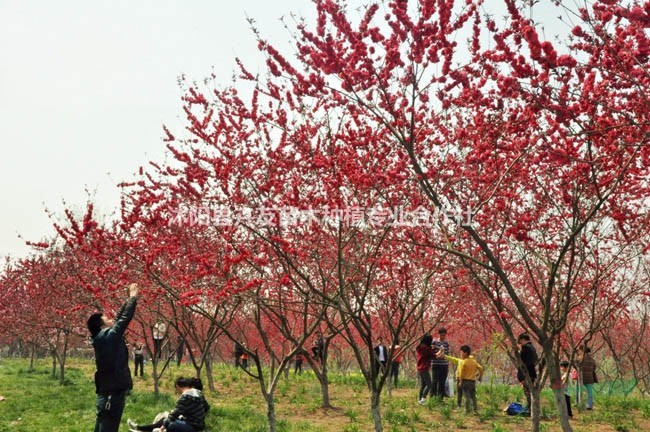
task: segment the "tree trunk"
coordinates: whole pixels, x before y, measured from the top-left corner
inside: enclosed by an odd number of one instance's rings
[[[309,363],[315,375],[319,381],[321,389],[322,401],[322,408],[327,409],[332,408],[330,400],[329,391],[329,383],[327,369],[325,360],[322,365],[322,369],[319,369],[319,366],[311,363]]]
[[[547,362],[549,375],[554,397],[555,403],[557,407],[560,422],[563,432],[573,432],[572,428],[569,422],[568,413],[562,379],[562,373],[557,367],[554,359],[547,356],[546,361]]]
[[[59,381],[60,385],[62,385],[64,384],[65,376],[65,363],[66,362],[62,361],[59,366],[60,374]]]
[[[541,392],[535,384],[531,390],[531,426],[531,432],[540,432],[541,409],[540,396]]]
[[[332,408],[330,400],[329,391],[329,387],[327,374],[323,374],[323,376],[321,380],[320,381],[322,400],[322,408],[328,409]]]
[[[68,341],[68,337],[65,333],[64,339],[64,343],[62,352],[60,356],[59,357],[59,364],[60,374],[59,381],[60,385],[64,385],[65,375],[65,367],[67,356]]]
[[[155,358],[155,357],[156,356],[152,357],[152,375],[154,387],[154,393],[157,397],[159,394],[159,382],[160,378],[158,375],[158,369],[157,371],[158,362]]]
[[[34,369],[34,364],[36,352],[36,350],[35,346],[32,346],[31,349],[31,355],[30,360],[29,371],[33,371]]]
[[[383,432],[382,419],[380,409],[380,392],[375,389],[373,389],[371,393],[371,411],[374,425],[375,429],[375,432]]]
[[[53,350],[51,350],[52,360],[52,371],[51,375],[52,379],[55,379],[57,374],[57,363],[56,352]]]
[[[265,395],[267,403],[267,417],[269,425],[269,432],[276,432],[276,419],[275,412],[274,397],[273,393],[269,393]]]
[[[206,363],[205,365],[206,375],[208,383],[208,386],[211,391],[216,391],[214,380],[212,372],[212,362],[210,358]]]

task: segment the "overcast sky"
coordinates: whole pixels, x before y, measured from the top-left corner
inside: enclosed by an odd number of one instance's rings
[[[253,18],[263,37],[270,40],[285,53],[289,48],[289,35],[279,18],[292,14],[314,17],[313,5],[310,0],[60,0],[0,0],[0,186],[4,199],[0,214],[0,256],[22,257],[30,250],[18,236],[36,242],[55,234],[45,208],[60,216],[66,206],[80,213],[90,193],[101,214],[112,214],[119,204],[118,182],[131,179],[140,165],[163,160],[162,124],[167,124],[174,133],[184,128],[177,78],[181,73],[198,82],[216,71],[218,81],[228,84],[235,68],[234,57],[240,57],[251,71],[262,71],[264,62],[246,18]],[[541,3],[536,9],[536,17],[557,15],[557,10]],[[503,4],[490,1],[489,7]]]
[[[0,147],[0,189],[3,195],[3,205],[0,214],[0,255],[24,256],[29,250],[19,236],[36,242],[54,233],[44,208],[61,215],[64,199],[71,208],[82,208],[87,198],[86,189],[90,190],[102,213],[109,213],[117,206],[119,194],[115,184],[132,176],[140,165],[163,158],[162,123],[177,131],[183,126],[177,77],[182,73],[198,81],[209,75],[213,67],[222,82],[228,83],[234,68],[234,57],[240,57],[254,70],[261,69],[262,60],[245,16],[254,18],[263,35],[281,46],[290,39],[278,18],[291,12],[303,15],[312,13],[311,1],[305,0],[174,1],[170,0],[38,1],[0,0]]]

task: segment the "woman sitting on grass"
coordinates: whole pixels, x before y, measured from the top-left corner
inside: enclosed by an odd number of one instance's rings
[[[200,379],[179,377],[175,382],[176,391],[180,396],[173,411],[160,420],[148,425],[138,425],[128,418],[127,422],[131,432],[136,431],[167,432],[197,432],[205,429],[205,419],[209,406],[202,393],[203,387]]]

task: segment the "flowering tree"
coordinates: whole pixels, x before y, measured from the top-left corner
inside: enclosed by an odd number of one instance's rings
[[[246,103],[234,88],[216,92],[210,103],[200,89],[190,85],[185,100],[191,136],[185,148],[169,145],[183,171],[174,191],[215,203],[270,205],[286,205],[298,197],[314,205],[356,205],[349,193],[361,193],[363,206],[382,202],[393,206],[398,192],[410,210],[422,205],[431,212],[458,206],[472,216],[461,224],[437,219],[434,229],[422,229],[419,235],[400,233],[418,246],[453,255],[467,270],[468,279],[488,300],[512,342],[521,327],[539,341],[552,384],[559,382],[558,343],[574,304],[576,282],[594,256],[581,254],[578,245],[596,237],[611,245],[630,243],[648,225],[643,213],[648,184],[647,108],[647,7],[638,2],[623,8],[610,1],[596,1],[575,13],[578,25],[556,43],[546,40],[513,0],[503,1],[504,21],[480,14],[481,1],[469,2],[455,13],[455,1],[390,2],[383,20],[377,17],[379,6],[371,3],[356,21],[339,1],[315,1],[319,18],[313,29],[299,23],[296,33],[297,61],[291,61],[262,39],[259,48],[267,54],[269,75],[260,79],[241,67],[240,79],[256,86]],[[350,267],[353,277],[337,287],[371,287],[360,282],[381,264],[381,254],[372,257],[365,249],[365,264]],[[564,430],[570,430],[560,388],[554,390]],[[538,430],[540,379],[535,385],[532,424]],[[198,142],[215,150],[208,154],[197,147]],[[456,42],[464,35],[470,39],[465,47]],[[291,242],[283,241],[282,248],[291,249]],[[362,295],[357,300],[382,298]],[[386,234],[375,234],[374,244]],[[362,336],[368,341],[372,330]]]
[[[3,321],[10,325],[11,332],[28,342],[34,347],[46,347],[52,357],[52,377],[58,376],[60,384],[65,383],[65,367],[69,349],[81,346],[87,332],[84,325],[86,304],[93,302],[92,295],[81,288],[82,281],[87,281],[84,268],[69,249],[52,241],[52,245],[40,243],[32,256],[18,261],[7,272],[2,283],[3,291],[7,301],[2,304],[11,305],[3,314]]]
[[[636,2],[625,8],[612,1],[594,1],[571,16],[577,22],[570,35],[558,35],[559,42],[546,41],[535,24],[513,1],[503,1],[504,21],[480,14],[480,2],[469,2],[455,14],[455,1],[389,2],[384,21],[377,17],[379,5],[370,4],[357,22],[339,1],[325,0],[316,2],[319,20],[313,29],[301,24],[297,30],[297,62],[292,62],[263,40],[259,45],[268,55],[270,99],[284,102],[287,110],[307,109],[316,114],[326,111],[340,121],[337,147],[367,150],[366,167],[383,157],[385,172],[393,178],[404,175],[416,183],[430,208],[442,209],[450,205],[471,210],[472,222],[458,225],[439,224],[439,231],[429,236],[430,246],[451,253],[466,267],[501,319],[501,323],[512,342],[519,323],[539,342],[552,384],[560,380],[557,345],[572,306],[574,282],[589,259],[579,255],[577,245],[596,235],[606,242],[624,244],[648,226],[644,213],[648,190],[647,65],[650,46],[647,39],[648,3]],[[554,389],[564,431],[570,429],[560,388]],[[535,387],[532,422],[535,430],[539,429],[538,382]],[[464,33],[470,39],[464,47],[457,42]]]

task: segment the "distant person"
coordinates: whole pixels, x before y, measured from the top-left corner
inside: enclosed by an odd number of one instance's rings
[[[119,427],[125,404],[126,393],[133,387],[133,383],[128,363],[129,353],[124,337],[125,332],[135,313],[139,288],[135,282],[128,287],[129,299],[122,306],[117,313],[114,320],[107,319],[104,314],[100,312],[92,314],[87,321],[87,326],[91,335],[95,358],[96,368],[95,376],[96,398],[96,415],[95,432],[117,432]]]
[[[591,348],[584,346],[578,348],[577,359],[579,363],[580,377],[587,392],[587,396],[586,409],[589,410],[593,409],[594,404],[593,387],[598,381],[596,373],[596,364],[591,354]]]
[[[154,359],[159,360],[161,357],[162,351],[163,341],[165,337],[167,328],[165,323],[161,322],[157,322],[153,328],[154,353]]]
[[[524,367],[518,369],[517,376],[518,381],[521,383],[527,401],[526,409],[530,412],[531,402],[531,389],[526,382],[525,377],[526,371],[533,385],[537,377],[536,366],[538,359],[536,350],[532,344],[530,336],[526,333],[521,333],[516,341],[519,346],[519,354]]]
[[[294,365],[294,374],[299,373],[297,374],[302,374],[303,368],[304,355],[302,351],[298,351],[296,355],[295,354]]]
[[[431,361],[435,356],[435,352],[432,347],[433,338],[430,334],[426,334],[421,339],[419,344],[416,348],[416,366],[420,379],[420,387],[418,399],[420,405],[426,403],[426,396],[430,393],[431,387],[431,374],[430,376]]]
[[[235,342],[234,346],[234,350],[233,352],[235,359],[235,367],[239,367],[240,365],[240,361],[241,357],[244,352],[244,350],[243,346],[239,342]]]
[[[375,359],[375,365],[377,368],[378,373],[385,371],[388,358],[388,351],[386,347],[383,343],[383,338],[379,336],[377,345],[374,347]]]
[[[562,375],[562,387],[564,391],[565,396],[565,400],[567,408],[568,417],[571,418],[573,417],[571,405],[571,401],[570,390],[569,390],[571,382],[571,377],[569,369],[570,364],[569,361],[563,361],[560,363],[560,367]]]
[[[324,341],[322,333],[318,332],[311,349],[312,351],[312,358],[321,363],[323,362],[324,358]]]
[[[432,383],[431,394],[440,398],[447,396],[445,389],[449,368],[449,363],[447,359],[443,357],[442,358],[434,357],[431,363]],[[432,342],[432,346],[435,352],[439,352],[442,350],[445,356],[450,354],[450,346],[447,340],[447,329],[443,327],[438,330],[439,339]]]
[[[138,368],[140,371],[140,377],[143,377],[144,355],[144,349],[142,343],[137,343],[134,347],[134,376],[138,376]]]
[[[248,369],[249,365],[248,364],[248,354],[245,348],[245,344],[243,347],[242,353],[240,357],[240,364],[243,369]]]
[[[481,381],[483,376],[483,368],[475,359],[471,354],[471,348],[467,345],[460,346],[460,359],[443,354],[443,350],[439,352],[439,355],[443,355],[446,359],[454,361],[458,364],[457,376],[461,382],[457,389],[465,400],[465,410],[468,414],[472,409],[475,414],[478,410],[476,395],[476,380]]]
[[[391,361],[390,379],[394,380],[393,381],[393,386],[396,387],[398,386],[398,379],[400,366],[402,362],[403,355],[403,351],[401,346],[396,342],[391,355],[392,360]]]
[[[203,386],[199,378],[188,378],[180,377],[175,380],[175,387],[176,391],[180,396],[173,411],[156,422],[146,425],[139,425],[130,419],[127,420],[130,432],[139,431],[151,432],[155,431],[166,432],[198,432],[205,429],[205,417],[210,408],[202,393]]]

